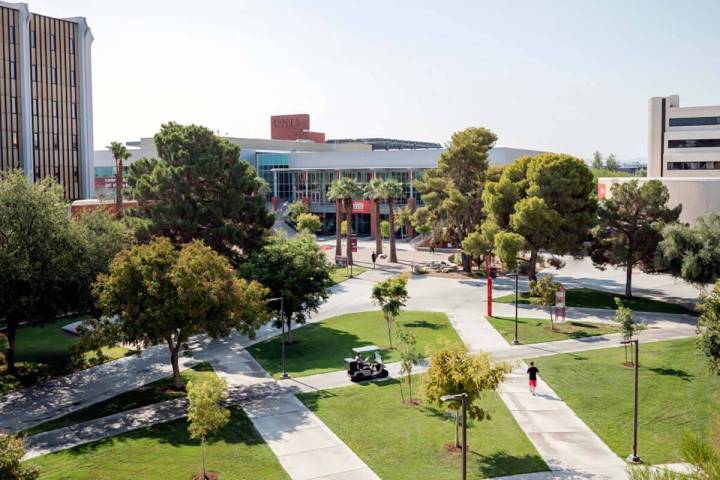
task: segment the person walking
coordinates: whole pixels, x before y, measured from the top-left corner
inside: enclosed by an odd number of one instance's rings
[[[375,269],[375,264],[377,259],[377,255],[375,251],[373,251],[371,255],[371,257],[373,265],[373,269]]]
[[[534,366],[534,362],[530,362],[530,367],[526,370],[529,377],[529,383],[530,391],[534,397],[536,395],[535,391],[537,386],[537,377],[539,373],[539,369]]]

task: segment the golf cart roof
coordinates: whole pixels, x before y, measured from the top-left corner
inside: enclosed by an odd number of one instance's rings
[[[381,350],[379,346],[373,345],[366,345],[368,346],[356,347],[351,350],[355,353],[360,353],[358,354],[375,352]]]

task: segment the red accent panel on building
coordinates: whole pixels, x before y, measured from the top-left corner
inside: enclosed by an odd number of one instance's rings
[[[310,131],[310,119],[309,114],[294,114],[290,115],[281,115],[271,116],[271,139],[278,140],[309,140],[318,143],[325,143],[325,133]]]
[[[362,213],[366,214],[371,213],[371,202],[368,200],[353,200],[352,209],[352,213]]]
[[[603,183],[598,183],[598,190],[597,195],[599,200],[604,200],[606,197],[606,185]]]

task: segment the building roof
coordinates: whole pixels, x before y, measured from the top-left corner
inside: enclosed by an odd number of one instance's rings
[[[373,150],[393,150],[416,149],[437,149],[442,148],[442,145],[438,143],[419,141],[384,138],[358,138],[356,139],[334,139],[326,140],[326,143],[340,144],[349,143],[359,143],[371,145]]]

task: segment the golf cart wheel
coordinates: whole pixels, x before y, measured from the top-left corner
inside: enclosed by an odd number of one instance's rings
[[[351,381],[354,382],[361,382],[365,380],[367,380],[366,379],[365,375],[361,374],[357,374],[353,376],[352,375]]]
[[[380,378],[387,378],[389,374],[387,370],[386,369],[382,369],[378,376]]]

